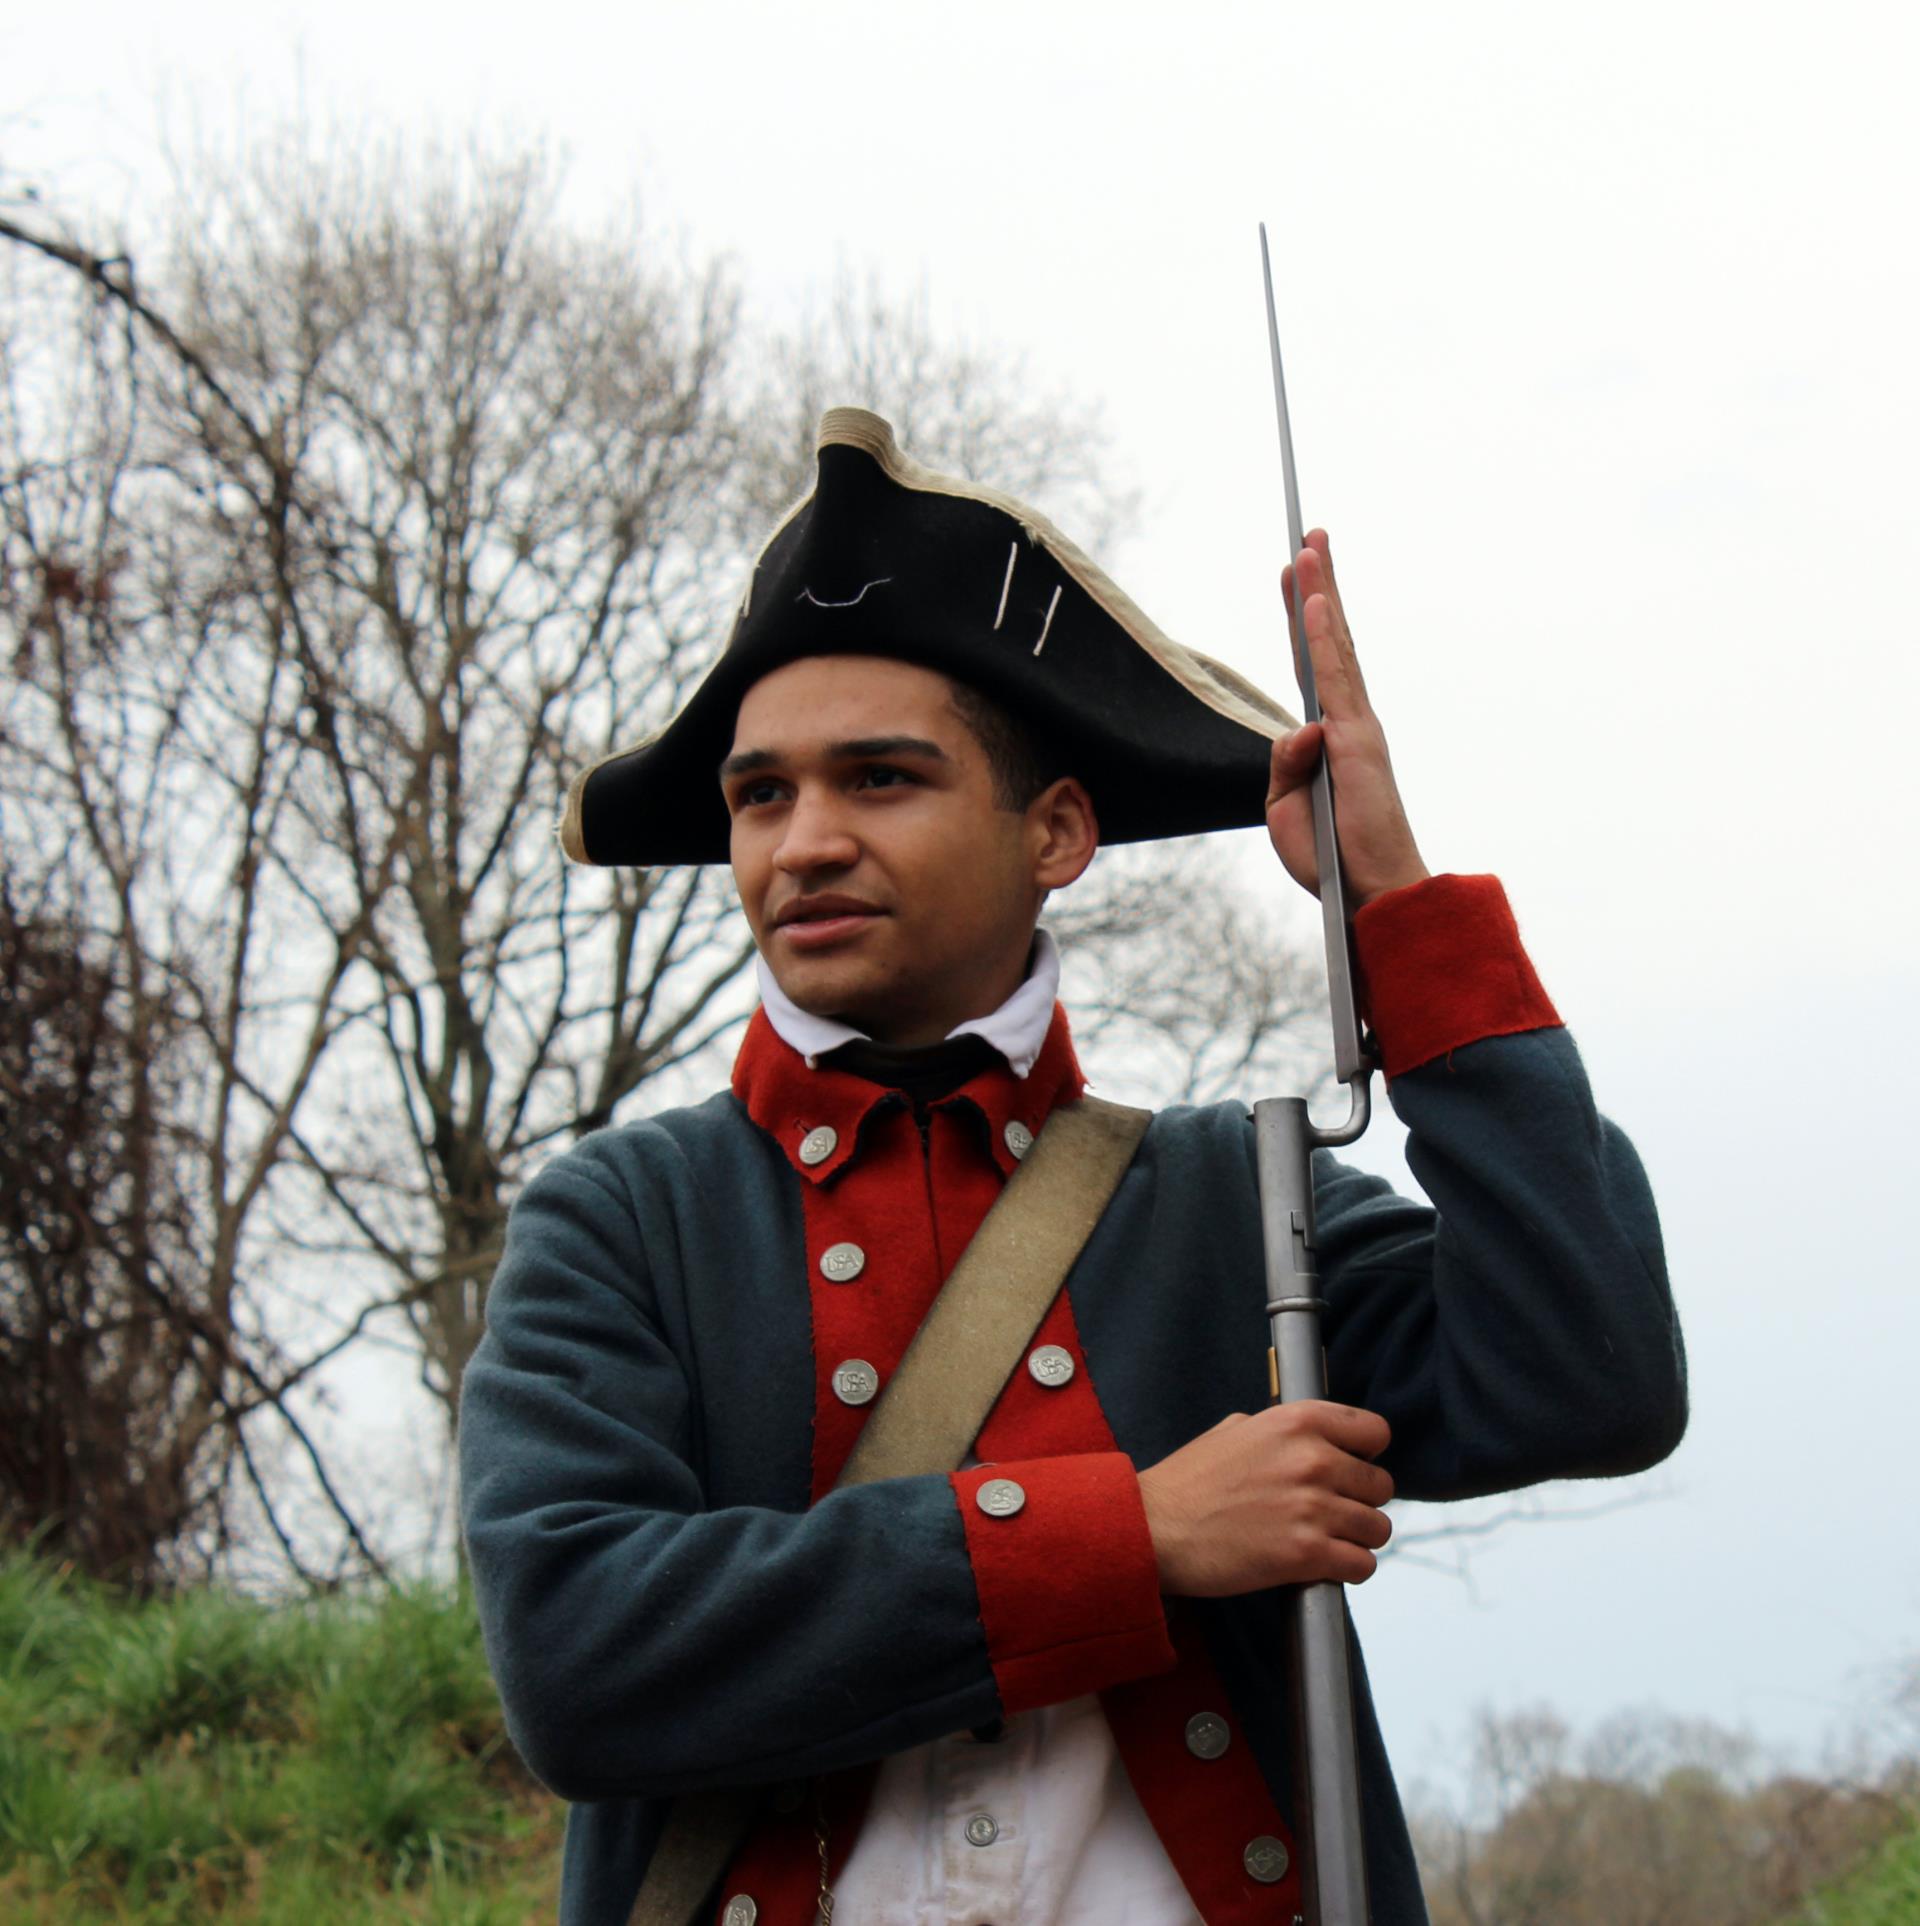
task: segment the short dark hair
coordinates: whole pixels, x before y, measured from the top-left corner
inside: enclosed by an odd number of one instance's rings
[[[1022,812],[1049,785],[1067,772],[1059,753],[1044,732],[971,685],[949,678],[950,703],[984,752],[993,778],[993,799],[997,808]]]

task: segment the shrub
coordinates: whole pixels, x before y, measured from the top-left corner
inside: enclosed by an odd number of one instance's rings
[[[130,1604],[17,1556],[0,1564],[0,1919],[63,1926],[198,1926],[198,1922],[441,1922],[443,1926],[507,1926],[552,1913],[558,1869],[558,1808],[529,1782],[505,1740],[469,1599],[421,1588],[382,1597],[269,1606],[204,1591]]]

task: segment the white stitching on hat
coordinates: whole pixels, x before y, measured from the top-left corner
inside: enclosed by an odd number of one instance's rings
[[[852,607],[860,603],[871,588],[889,583],[894,578],[879,578],[865,584],[856,596],[842,601],[825,601],[815,596],[809,587],[803,587],[795,601],[807,601],[819,608],[828,609]]]
[[[996,632],[1000,629],[1005,614],[1018,551],[1018,542],[1010,544],[1009,558],[998,607],[992,627]]]
[[[1057,585],[1047,608],[1040,635],[1034,646],[1032,654],[1037,657],[1041,651],[1047,638],[1051,623],[1062,593],[1062,585]]]

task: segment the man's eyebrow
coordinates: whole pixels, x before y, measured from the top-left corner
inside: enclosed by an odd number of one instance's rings
[[[909,755],[940,762],[951,760],[935,741],[906,735],[891,735],[837,741],[826,745],[826,756],[835,761],[868,760],[888,756]],[[767,749],[750,749],[730,754],[720,766],[719,775],[722,782],[778,764],[783,759],[777,752]]]
[[[902,735],[854,739],[828,745],[828,755],[836,760],[863,760],[887,756],[907,754],[938,761],[948,761],[946,753],[938,744],[928,739]]]

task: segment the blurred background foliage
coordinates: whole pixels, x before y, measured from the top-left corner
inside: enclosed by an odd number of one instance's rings
[[[267,1605],[208,1588],[139,1603],[18,1554],[0,1566],[0,1916],[12,1921],[200,1921],[428,1920],[486,1926],[552,1916],[557,1899],[560,1809],[527,1778],[504,1735],[469,1604],[462,1595],[399,1587],[355,1600]]]
[[[462,1592],[410,1587],[273,1604],[206,1588],[140,1601],[17,1553],[0,1562],[0,1917],[27,1922],[400,1922],[506,1926],[554,1916],[563,1808],[530,1780],[503,1731],[469,1601]],[[1911,1761],[1859,1766],[1824,1777],[1773,1769],[1736,1735],[1647,1713],[1623,1715],[1581,1741],[1548,1711],[1482,1719],[1473,1740],[1482,1805],[1466,1816],[1415,1803],[1415,1827],[1435,1926],[1895,1926],[1920,1916],[1920,1780]]]

